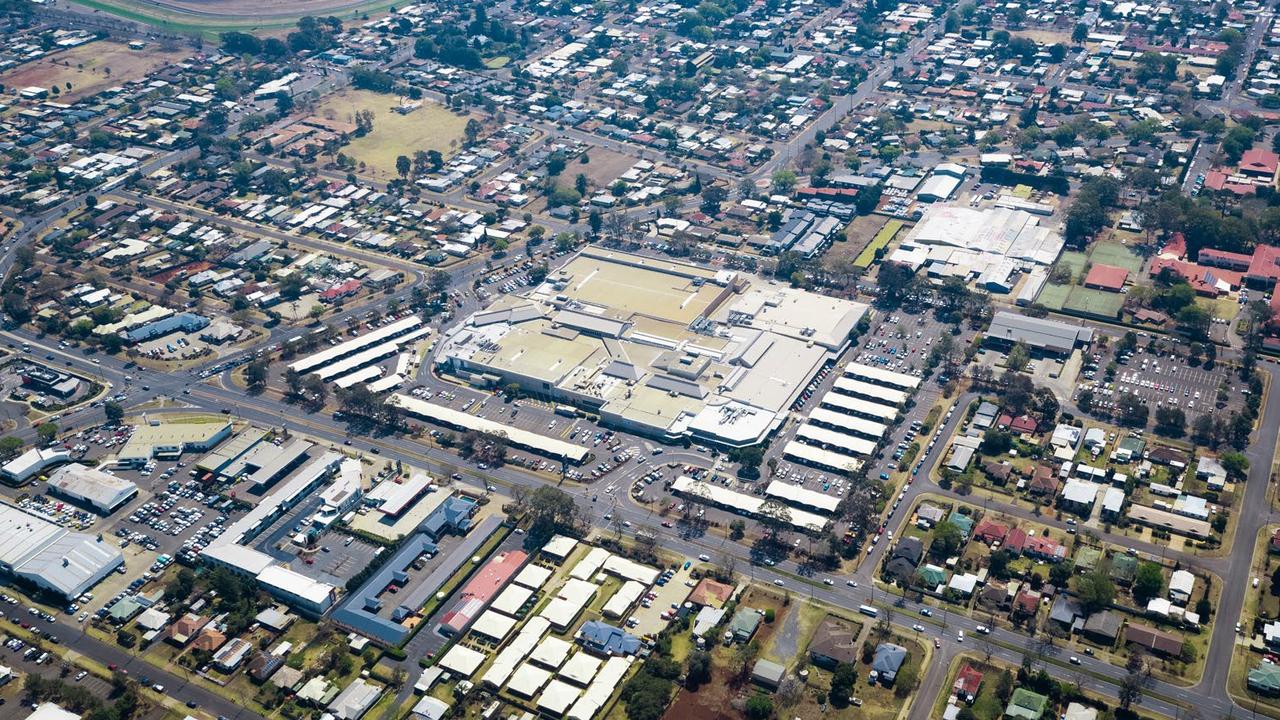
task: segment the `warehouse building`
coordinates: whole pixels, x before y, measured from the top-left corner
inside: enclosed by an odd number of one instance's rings
[[[62,448],[44,449],[34,448],[25,452],[16,458],[0,466],[0,477],[7,483],[13,485],[21,485],[36,477],[49,467],[70,461],[70,455]]]
[[[1058,356],[1069,355],[1074,349],[1090,344],[1093,338],[1093,329],[1055,320],[1030,317],[1005,311],[997,311],[984,338],[987,342],[998,347],[1008,348],[1020,343],[1035,351],[1045,354]]]
[[[0,503],[0,569],[20,580],[68,599],[76,598],[94,586],[124,562],[120,550],[93,536],[70,531],[11,505]]]
[[[61,467],[48,477],[48,486],[51,494],[67,499],[75,503],[89,507],[104,515],[110,515],[138,494],[138,488],[134,483],[99,470],[78,464],[72,464]]]

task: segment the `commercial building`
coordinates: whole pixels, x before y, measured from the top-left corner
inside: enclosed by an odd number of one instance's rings
[[[78,597],[99,582],[123,563],[123,557],[119,550],[94,536],[70,531],[11,505],[0,503],[0,569],[16,578],[69,599]]]
[[[420,316],[412,315],[366,333],[358,337],[314,353],[291,363],[288,368],[300,374],[307,374],[351,356],[370,347],[386,342],[404,335],[418,328],[423,322]]]
[[[1006,207],[974,208],[949,204],[935,204],[927,209],[923,216],[888,259],[926,273],[935,278],[955,276],[976,281],[991,292],[1011,292],[1019,272],[1049,267],[1058,259],[1065,242],[1057,229],[1041,225],[1039,217],[1022,209]],[[951,182],[941,180],[928,191],[936,196],[949,191]]]
[[[527,553],[517,550],[502,553],[493,558],[471,578],[459,592],[453,606],[441,619],[440,631],[447,636],[455,636],[464,633],[470,625],[488,607],[490,603],[526,563],[529,557]]]
[[[116,463],[122,467],[140,467],[153,458],[174,460],[180,458],[184,452],[207,452],[231,436],[232,422],[221,419],[209,419],[201,421],[166,422],[157,420],[149,420],[135,427],[130,438],[117,454]]]
[[[672,483],[671,491],[683,497],[690,498],[729,510],[748,517],[759,519],[769,511],[768,501],[758,496],[737,492],[718,485],[697,480],[687,476],[681,476]],[[827,519],[817,514],[798,509],[788,509],[777,518],[799,531],[814,533],[821,532],[828,523]]]
[[[49,476],[48,486],[52,494],[68,499],[75,503],[87,506],[105,515],[109,515],[137,495],[138,489],[134,483],[99,470],[76,464],[70,464],[60,468]]]
[[[13,485],[21,485],[41,474],[44,470],[55,465],[70,461],[70,455],[60,448],[46,449],[32,448],[0,467],[0,477],[7,483]]]
[[[780,426],[793,403],[817,372],[845,349],[867,307],[860,303],[823,296],[735,272],[589,247],[522,296],[506,295],[441,338],[437,367],[478,386],[493,387],[514,382],[530,394],[599,414],[603,424],[666,441],[688,438],[723,446],[741,447],[759,443]]]
[[[497,422],[454,409],[401,394],[393,394],[388,398],[387,403],[401,408],[413,416],[459,430],[503,435],[511,446],[576,465],[582,463],[590,453],[586,447]]]
[[[223,567],[242,575],[255,578],[263,589],[300,612],[316,618],[327,611],[337,599],[337,588],[328,583],[316,580],[277,563],[272,556],[252,546],[257,537],[278,518],[331,480],[344,460],[344,456],[336,452],[328,452],[303,467],[286,481],[276,492],[266,497],[243,517],[225,528],[225,532],[199,554],[209,564]]]
[[[1005,311],[997,311],[984,338],[989,343],[1003,347],[1009,347],[1020,343],[1035,351],[1051,355],[1069,355],[1074,349],[1090,344],[1093,339],[1093,329],[1055,320],[1031,317]]]

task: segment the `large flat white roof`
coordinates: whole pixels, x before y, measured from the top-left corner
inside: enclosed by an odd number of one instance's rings
[[[817,446],[790,440],[784,448],[784,457],[793,461],[838,472],[853,472],[862,466],[862,461],[842,454],[833,452]]]
[[[868,457],[874,452],[876,446],[875,442],[811,424],[805,424],[798,427],[795,437],[812,441],[829,449],[856,457]]]
[[[49,486],[70,497],[90,503],[96,507],[108,512],[113,510],[137,492],[137,486],[132,482],[97,469],[78,464],[71,464],[62,467],[52,473],[48,480]]]
[[[820,407],[813,409],[809,415],[809,422],[827,426],[842,432],[869,439],[873,438],[877,440],[883,437],[887,430],[887,426],[882,423]]]
[[[796,504],[828,513],[834,513],[839,503],[839,499],[834,496],[778,480],[774,480],[769,483],[765,491],[767,495],[785,500],[792,504]]]
[[[288,368],[303,374],[367,347],[422,325],[422,319],[417,315],[412,315],[376,329],[363,335],[309,355],[290,364]]]
[[[514,578],[514,582],[527,588],[538,590],[549,580],[553,573],[551,569],[531,563],[525,566]]]
[[[532,698],[543,688],[551,678],[551,672],[526,662],[517,668],[510,680],[507,687],[508,691],[526,698]]]
[[[461,411],[401,394],[392,394],[386,402],[400,407],[412,414],[447,425],[464,429],[505,435],[511,444],[555,458],[562,458],[575,463],[581,463],[589,453],[586,447],[475,416]]]
[[[558,679],[553,679],[546,687],[538,701],[538,707],[547,711],[553,715],[562,715],[578,698],[580,693],[579,689]]]
[[[486,611],[471,624],[471,631],[500,642],[504,641],[516,624],[516,619],[491,609]]]
[[[606,617],[619,618],[626,614],[633,605],[638,601],[645,590],[646,585],[634,581],[628,581],[613,594],[602,608],[602,612]]]
[[[706,501],[757,517],[766,500],[758,496],[737,492],[719,485],[696,480],[687,476],[681,476],[672,483],[673,491],[704,498]],[[790,524],[798,529],[809,531],[819,531],[827,525],[827,520],[819,515],[799,509],[789,509],[788,515]]]
[[[518,584],[512,583],[502,590],[499,594],[491,603],[490,608],[509,615],[515,615],[533,594],[533,590]]]
[[[529,655],[530,660],[553,670],[560,668],[568,657],[573,647],[572,643],[554,636],[546,636]]]
[[[590,683],[602,664],[602,660],[585,652],[577,652],[560,670],[558,675],[578,685],[585,686]]]
[[[67,597],[77,597],[123,561],[119,549],[90,535],[72,532],[13,506],[0,503],[0,563],[17,575],[54,590]]]
[[[826,392],[819,401],[820,406],[875,419],[879,419],[887,423],[892,421],[898,413],[897,406],[875,402],[837,392]]]
[[[918,377],[859,363],[850,363],[845,370],[845,374],[856,379],[862,379],[873,384],[884,385],[902,390],[912,390],[918,387],[922,381]]]
[[[901,390],[873,384],[858,379],[847,374],[836,379],[833,385],[833,389],[847,395],[855,396],[871,402],[898,407],[906,400],[907,393]],[[831,396],[835,393],[827,393],[827,396]]]
[[[366,494],[365,499],[370,504],[376,504],[379,511],[393,517],[400,515],[409,503],[422,494],[432,483],[432,478],[424,472],[413,473],[407,478],[401,477],[402,481],[398,482],[388,479],[383,481]]]

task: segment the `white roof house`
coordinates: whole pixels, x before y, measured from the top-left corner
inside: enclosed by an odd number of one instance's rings
[[[1168,592],[1170,599],[1181,604],[1185,604],[1189,599],[1194,589],[1195,577],[1192,573],[1186,570],[1180,569],[1172,573],[1169,583]]]

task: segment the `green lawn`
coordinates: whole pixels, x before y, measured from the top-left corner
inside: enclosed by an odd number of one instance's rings
[[[874,262],[877,252],[888,245],[905,224],[900,220],[893,219],[888,221],[865,248],[859,254],[853,262],[854,267],[867,268]]]

